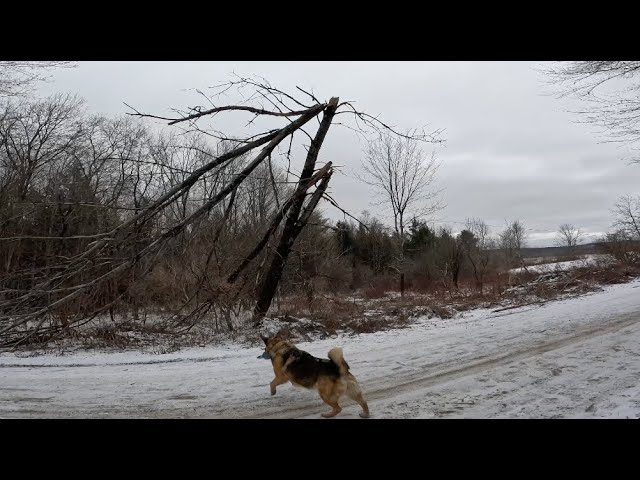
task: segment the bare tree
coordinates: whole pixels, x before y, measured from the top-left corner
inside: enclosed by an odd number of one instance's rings
[[[33,183],[40,181],[45,173],[44,167],[62,156],[68,155],[71,147],[81,135],[81,127],[78,119],[82,103],[77,97],[68,95],[55,95],[47,99],[32,103],[25,102],[8,106],[0,122],[0,145],[3,150],[3,157],[0,161],[4,163],[4,167],[14,172],[14,183],[19,198],[24,200]]]
[[[473,218],[467,220],[466,225],[467,230],[473,234],[473,243],[467,242],[463,243],[469,262],[471,263],[477,289],[481,294],[483,291],[484,278],[489,268],[491,257],[490,250],[496,247],[494,241],[490,236],[489,226],[482,219]]]
[[[631,265],[640,262],[640,246],[638,246],[638,242],[633,240],[628,231],[624,229],[620,229],[613,232],[608,233],[598,241],[598,246],[601,251],[612,256],[623,264]]]
[[[583,234],[580,228],[575,227],[574,225],[565,223],[565,224],[560,225],[557,234],[558,235],[557,244],[560,246],[566,246],[571,249],[577,246]]]
[[[464,241],[461,235],[455,236],[452,233],[451,228],[447,227],[441,227],[436,244],[436,263],[443,285],[447,290],[451,291],[453,287],[458,288],[459,277],[462,270],[464,257]]]
[[[516,265],[523,266],[523,259],[521,250],[526,246],[526,234],[524,224],[519,220],[515,220],[510,223],[508,223],[504,230],[499,235],[499,244],[506,258],[507,263],[509,267]]]
[[[611,141],[628,143],[633,146],[637,145],[640,139],[640,61],[575,61],[558,63],[543,71],[554,85],[559,87],[558,96],[572,96],[584,101],[586,108],[576,112],[587,122],[604,129]],[[634,159],[633,162],[638,163],[640,159]]]
[[[428,155],[420,147],[419,142],[408,135],[401,137],[383,131],[375,140],[369,142],[366,151],[366,159],[361,166],[365,174],[360,177],[362,181],[378,190],[384,199],[380,203],[390,207],[393,215],[395,232],[398,244],[398,256],[397,269],[399,273],[399,290],[404,297],[404,249],[406,221],[413,216],[426,217],[444,207],[436,200],[439,192],[431,189],[439,165],[432,154]],[[439,132],[434,132],[428,141],[432,143],[440,143]]]
[[[32,90],[37,82],[46,80],[48,77],[47,72],[57,68],[66,68],[74,66],[73,62],[65,61],[0,61],[0,97],[13,97],[24,96]]]
[[[632,239],[640,240],[640,196],[625,195],[618,198],[613,210],[615,217],[614,226],[620,230],[626,232],[627,236]]]
[[[110,122],[76,122],[66,122],[74,128],[61,130],[48,157],[28,149],[39,137],[26,127],[24,136],[15,126],[25,123],[10,118],[3,131],[0,172],[0,193],[15,203],[22,197],[43,207],[17,216],[10,213],[0,221],[21,222],[25,217],[33,231],[0,229],[0,245],[45,245],[31,250],[31,265],[17,273],[12,266],[0,280],[0,346],[13,346],[36,339],[43,340],[88,322],[123,298],[137,299],[140,284],[152,275],[171,274],[171,290],[180,292],[183,308],[165,320],[167,328],[192,328],[194,318],[218,305],[232,306],[240,293],[251,290],[257,322],[267,313],[291,251],[296,252],[296,242],[321,199],[340,208],[326,191],[334,168],[329,160],[317,166],[323,142],[335,117],[346,114],[354,119],[360,133],[366,128],[411,140],[424,140],[428,135],[405,135],[338,98],[323,101],[300,89],[306,97],[300,100],[260,80],[241,78],[215,87],[213,96],[206,97],[212,108],[194,107],[169,119],[133,111],[133,116],[161,119],[182,129],[184,142],[172,138],[166,142],[137,127],[110,130]],[[248,131],[243,138],[232,138],[222,132],[197,124],[204,117],[214,118],[231,111],[249,116]],[[302,138],[311,138],[301,170],[291,169],[293,142]],[[272,156],[279,156],[289,164],[286,189],[276,184],[279,177],[271,167]],[[239,92],[239,103],[216,105],[233,88]],[[38,227],[40,210],[57,220],[45,229]],[[212,148],[204,143],[188,141],[190,135],[198,135],[225,148]],[[232,257],[224,264],[216,261],[217,275],[208,275],[211,262],[223,255]],[[223,236],[234,244],[216,255],[217,242]],[[50,320],[63,311],[72,313],[62,326]],[[261,229],[238,243],[243,229]],[[80,229],[80,220],[90,219],[91,231]],[[40,265],[41,250],[47,251],[48,264]],[[320,124],[315,133],[307,131],[315,119]],[[100,217],[89,213],[96,211],[110,212]],[[55,250],[56,242],[69,248]],[[18,186],[13,194],[5,186]],[[39,116],[29,110],[27,118]],[[70,134],[75,141],[65,142]],[[256,289],[245,287],[255,282]]]

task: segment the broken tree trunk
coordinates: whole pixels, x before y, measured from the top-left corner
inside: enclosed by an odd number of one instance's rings
[[[269,309],[273,297],[275,293],[283,271],[286,264],[286,260],[297,237],[307,223],[317,204],[324,193],[327,187],[332,174],[330,169],[320,183],[307,205],[304,209],[286,241],[282,241],[285,237],[284,232],[277,250],[272,261],[270,269],[265,276],[254,311],[254,322],[259,323]],[[329,168],[331,163],[327,164]]]
[[[240,274],[258,255],[265,247],[269,239],[275,232],[286,214],[293,204],[295,200],[300,199],[304,200],[306,190],[301,191],[296,191],[282,207],[277,214],[261,240],[248,255],[244,258],[240,264],[227,279],[227,282],[231,284],[235,282]],[[307,189],[327,174],[331,166],[331,161],[317,172],[313,176],[308,183]]]
[[[120,233],[126,238],[132,235],[126,228],[141,225],[178,198],[203,175],[217,166],[257,147],[266,144],[258,155],[222,189],[189,216],[169,229],[146,246],[133,257],[125,259],[105,273],[90,280],[64,289],[71,292],[46,305],[36,304],[34,308],[22,308],[27,313],[0,316],[0,339],[4,340],[0,347],[18,344],[25,341],[39,330],[47,319],[47,313],[69,302],[90,291],[106,281],[119,275],[139,263],[142,258],[154,254],[158,255],[167,240],[178,235],[188,226],[201,218],[238,187],[257,166],[274,151],[280,142],[318,115],[326,107],[323,103],[307,109],[300,117],[281,129],[266,135],[220,156],[194,172],[184,181],[147,207],[141,213],[122,223],[108,233],[103,234],[82,253],[71,260],[61,272],[48,277],[25,294],[13,301],[14,310],[28,306],[30,301],[34,302],[43,296],[57,291],[51,289],[54,284],[76,276],[91,265],[95,256],[112,243],[124,240],[115,238]],[[40,319],[35,326],[23,332],[17,332],[16,328],[34,319]],[[9,336],[13,331],[15,338]],[[332,107],[334,113],[337,104]]]
[[[331,176],[331,171],[323,179],[303,213],[301,212],[305,197],[304,195],[297,195],[289,210],[289,214],[286,221],[280,241],[257,295],[257,300],[253,315],[255,324],[259,323],[266,314],[270,306],[290,252],[297,237],[303,228],[325,189]],[[338,103],[338,98],[333,96],[323,114],[323,118],[316,134],[310,146],[302,173],[296,189],[296,194],[303,193],[309,188],[319,151],[325,138],[336,111]]]

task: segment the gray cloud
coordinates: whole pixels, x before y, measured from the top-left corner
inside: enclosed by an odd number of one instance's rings
[[[490,224],[503,225],[505,219],[520,219],[533,229],[531,245],[552,244],[549,238],[561,222],[571,222],[590,232],[604,232],[612,222],[610,210],[618,195],[639,193],[640,165],[630,166],[620,159],[629,152],[612,144],[603,144],[591,127],[575,122],[578,118],[567,112],[576,104],[547,95],[549,88],[535,68],[540,64],[524,62],[87,62],[74,69],[57,72],[53,82],[42,87],[42,94],[60,90],[76,92],[85,98],[93,111],[114,115],[126,112],[124,101],[147,113],[167,114],[170,107],[185,107],[202,103],[193,88],[203,89],[226,79],[231,72],[247,75],[261,75],[283,89],[294,90],[296,85],[312,90],[323,100],[335,95],[354,101],[359,108],[402,128],[426,125],[445,129],[446,146],[437,149],[437,156],[442,162],[437,185],[444,188],[443,199],[448,207],[438,215],[444,221],[460,222],[471,216],[484,218]],[[353,133],[336,125],[330,132],[322,156],[343,167],[332,181],[331,192],[343,206],[356,215],[365,209],[385,220],[384,211],[371,205],[375,200],[369,188],[353,179],[362,159],[362,145]],[[341,218],[341,213],[324,205],[323,211],[333,219]],[[242,128],[240,123],[227,123],[235,129]]]

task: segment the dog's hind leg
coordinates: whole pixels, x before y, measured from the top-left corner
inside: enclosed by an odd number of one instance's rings
[[[319,393],[323,401],[332,407],[332,411],[326,413],[320,414],[325,418],[330,418],[335,416],[341,412],[342,410],[338,403],[339,395],[336,395],[333,389],[328,391],[319,387]]]
[[[348,397],[355,401],[361,406],[363,411],[359,415],[363,418],[367,418],[370,416],[368,404],[364,399],[362,392],[357,382],[354,378],[348,380],[346,393]]]
[[[325,413],[321,414],[322,417],[326,418],[330,418],[335,416],[341,412],[342,410],[337,401],[329,401],[325,400],[325,403],[332,407],[332,411]]]

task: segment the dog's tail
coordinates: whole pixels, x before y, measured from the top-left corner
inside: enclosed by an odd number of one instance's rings
[[[339,368],[341,375],[345,375],[345,374],[349,373],[349,366],[343,357],[343,352],[341,348],[336,347],[330,350],[328,354],[329,359],[333,361]]]

